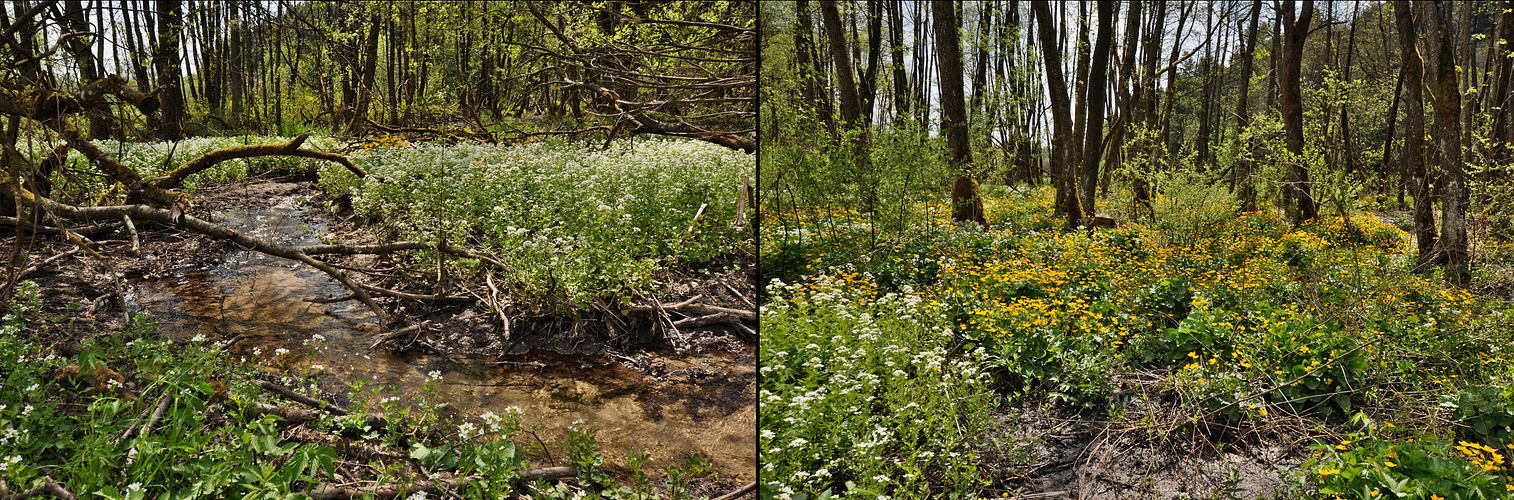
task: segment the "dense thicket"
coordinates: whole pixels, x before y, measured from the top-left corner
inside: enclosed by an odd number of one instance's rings
[[[73,94],[107,76],[123,75],[127,86],[149,93],[157,105],[149,111],[89,102],[88,132],[93,139],[139,137],[167,139],[241,131],[288,134],[315,128],[339,132],[415,132],[419,128],[441,128],[435,133],[470,138],[517,139],[533,133],[653,133],[695,137],[750,151],[755,141],[755,5],[748,1],[706,3],[641,1],[525,3],[479,0],[437,2],[129,0],[106,2],[94,0],[24,0],[6,5],[7,46],[16,63],[7,70],[7,85],[20,88],[45,87]]]
[[[803,206],[846,206],[887,227],[902,216],[905,197],[940,196],[964,173],[989,184],[1047,183],[1057,187],[1057,210],[1074,226],[1095,222],[1094,207],[1107,208],[1114,218],[1148,217],[1153,188],[1171,195],[1178,176],[1184,185],[1225,185],[1238,212],[1275,207],[1296,224],[1370,200],[1386,200],[1385,210],[1414,210],[1422,263],[1446,264],[1450,281],[1466,284],[1478,239],[1501,242],[1511,236],[1506,207],[1510,153],[1511,4],[1508,0],[1399,4],[1388,2],[1026,2],[990,0],[944,4],[895,0],[854,1],[786,4],[764,7],[763,119],[772,139],[764,159],[765,205],[779,212]],[[954,147],[956,90],[962,91],[969,146]],[[845,152],[801,159],[799,151]],[[943,36],[943,23],[957,28]]]

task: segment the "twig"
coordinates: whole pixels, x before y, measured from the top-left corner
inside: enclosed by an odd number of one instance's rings
[[[131,237],[131,251],[134,256],[141,256],[140,243],[140,239],[138,233],[132,220],[128,214],[123,214],[122,216],[126,227]]]
[[[134,444],[129,450],[127,455],[126,464],[128,468],[133,464],[138,453],[138,445],[141,439],[146,438],[151,432],[153,428],[162,417],[172,400],[172,394],[165,392],[160,398],[158,405],[145,425],[140,428],[138,435],[138,442]]]
[[[489,299],[493,308],[502,322],[502,331],[504,340],[509,340],[511,333],[511,323],[509,319],[498,301],[499,292],[492,280],[492,273],[486,272],[486,284],[490,292]]]
[[[733,500],[752,492],[756,489],[757,483],[753,481],[732,492],[713,499],[714,500]]]
[[[17,280],[22,279],[38,271],[43,267],[65,257],[76,255],[79,251],[78,247],[56,254],[29,266],[18,275]]]
[[[370,349],[374,349],[386,342],[397,339],[420,329],[425,323],[420,323],[408,326],[382,336],[377,339],[370,347]]]
[[[50,494],[58,498],[65,500],[75,500],[76,496],[56,482],[49,476],[45,476],[43,484],[23,492],[6,496],[6,500],[18,500],[35,497],[44,494]],[[4,482],[0,480],[0,493],[4,493]]]
[[[275,393],[287,399],[339,416],[347,415],[348,411],[333,404],[304,396],[276,384],[266,381],[260,381],[259,386],[265,389]]]

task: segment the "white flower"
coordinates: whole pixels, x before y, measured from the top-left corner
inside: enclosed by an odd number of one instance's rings
[[[775,432],[769,429],[764,429],[760,432],[762,439],[772,439],[776,436]]]
[[[790,444],[791,447],[801,447],[807,444],[809,442],[803,438],[795,438]]]
[[[416,491],[409,496],[406,500],[423,500],[427,497],[425,491]]]
[[[138,482],[134,482],[129,484],[127,488],[130,491],[142,491],[142,483]]]
[[[315,365],[311,365],[311,369],[318,371],[323,371],[327,368],[323,366],[325,365],[317,364],[313,364]]]
[[[275,355],[278,356],[283,356],[289,353],[289,350],[285,348],[279,348],[275,350]]]
[[[441,372],[437,370],[434,370],[427,373],[427,380],[430,381],[441,380]]]
[[[192,342],[194,342],[198,343],[203,342],[207,339],[206,338],[203,334],[197,334],[189,340]]]

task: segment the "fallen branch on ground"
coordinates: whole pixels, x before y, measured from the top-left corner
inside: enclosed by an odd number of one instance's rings
[[[468,476],[456,479],[443,475],[432,480],[418,480],[409,485],[393,484],[376,484],[360,487],[337,485],[322,485],[308,491],[307,495],[316,500],[341,500],[369,496],[380,499],[390,499],[418,492],[434,493],[439,491],[461,488],[472,482],[484,480],[484,476]],[[528,485],[539,480],[558,480],[577,477],[579,472],[572,467],[558,466],[522,471],[515,483],[517,490],[522,490]]]
[[[44,494],[48,494],[64,500],[75,500],[76,496],[58,483],[53,480],[50,476],[45,476],[43,484],[23,492],[10,495],[4,481],[0,479],[0,499],[7,500],[20,500],[40,496]]]

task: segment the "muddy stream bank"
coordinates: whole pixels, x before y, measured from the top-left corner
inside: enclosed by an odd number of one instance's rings
[[[433,354],[394,354],[382,347],[371,348],[380,333],[375,315],[356,301],[322,304],[305,300],[346,295],[346,290],[324,273],[296,262],[244,250],[232,250],[218,263],[166,269],[163,275],[132,281],[131,302],[157,320],[162,332],[180,340],[202,335],[209,341],[239,339],[231,346],[232,356],[256,361],[272,373],[319,373],[318,388],[340,403],[351,404],[351,383],[380,388],[371,398],[397,397],[398,405],[420,402],[430,378],[435,378],[435,402],[446,402],[450,413],[475,422],[480,414],[520,410],[525,427],[537,426],[539,437],[549,444],[563,441],[570,426],[598,429],[600,451],[612,473],[623,473],[626,456],[645,453],[651,457],[644,469],[651,473],[666,466],[686,466],[689,456],[698,455],[721,477],[741,481],[755,480],[755,354],[748,345],[740,352],[655,353],[664,369],[656,376],[629,369],[607,356],[534,351],[501,359],[470,353],[466,349],[440,356]],[[269,208],[231,208],[218,212],[216,221],[233,229],[291,244],[317,244],[327,228],[294,196],[286,193]],[[522,445],[535,444],[529,435],[518,435],[515,440]],[[565,452],[554,447],[550,453],[560,459]]]

